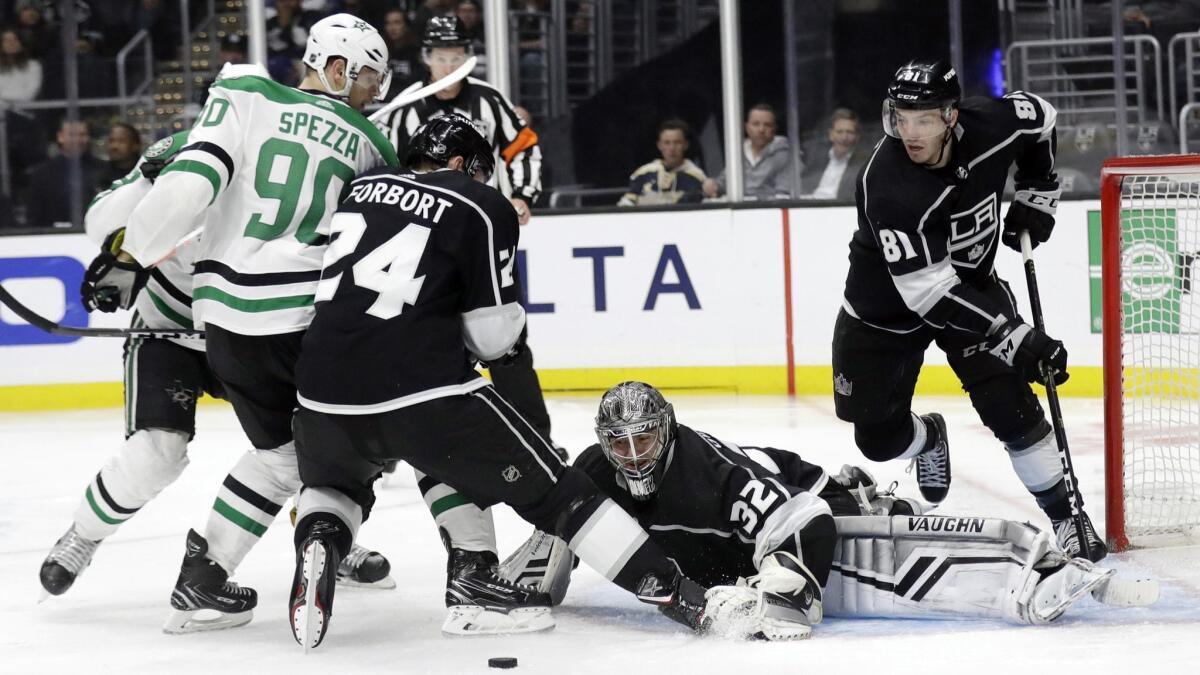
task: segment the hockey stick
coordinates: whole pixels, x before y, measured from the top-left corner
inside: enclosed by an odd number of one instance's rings
[[[204,339],[204,331],[185,329],[119,328],[95,328],[63,326],[41,316],[21,303],[0,285],[0,303],[8,307],[18,316],[29,324],[50,334],[83,337],[155,338],[194,339]]]
[[[1049,366],[1039,364],[1043,377],[1051,415],[1051,420],[1059,452],[1059,457],[1063,468],[1072,516],[1083,557],[1091,560],[1090,544],[1087,538],[1083,519],[1080,496],[1066,437],[1059,399],[1053,377],[1054,373]],[[1044,321],[1032,252],[1032,245],[1028,231],[1021,231],[1021,246],[1032,314],[1036,330],[1045,334]]]
[[[446,88],[467,77],[474,68],[477,62],[477,56],[471,56],[456,70],[442,78],[406,95],[399,96],[370,115],[367,119],[372,122],[377,122],[396,109],[422,99]]]

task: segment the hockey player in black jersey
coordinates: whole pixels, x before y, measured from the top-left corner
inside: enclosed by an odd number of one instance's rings
[[[708,614],[702,587],[684,576],[630,516],[602,495],[582,471],[566,465],[547,440],[474,370],[475,363],[500,359],[514,347],[526,320],[511,271],[519,238],[516,212],[501,194],[483,183],[493,168],[490,149],[468,119],[453,114],[429,121],[413,138],[404,169],[371,170],[358,176],[333,219],[316,302],[316,316],[305,337],[296,375],[300,406],[294,423],[303,490],[298,501],[297,563],[288,612],[295,638],[308,650],[322,641],[333,609],[333,573],[375,500],[371,486],[389,460],[403,460],[434,479],[456,486],[466,498],[483,507],[503,501],[536,527],[560,535],[584,561],[611,580],[685,625],[701,630],[722,625]]]
[[[926,505],[878,490],[873,478],[861,468],[846,466],[834,477],[788,450],[734,445],[677,422],[673,406],[654,387],[641,382],[623,382],[608,390],[601,399],[595,429],[599,441],[574,460],[602,492],[631,514],[687,576],[710,587],[708,611],[742,616],[745,635],[771,638],[781,635],[804,637],[823,616],[926,617],[930,616],[983,617],[1035,624],[1050,622],[1091,589],[1100,601],[1124,606],[1152,603],[1157,595],[1156,583],[1111,579],[1112,572],[1081,559],[1068,560],[1051,542],[1050,534],[1021,523],[993,518],[962,518],[922,515]],[[572,560],[563,543],[537,533],[504,563],[507,572],[550,594],[554,603],[561,602],[568,587]]]
[[[915,415],[910,406],[925,350],[932,341],[943,350],[982,421],[1004,445],[1018,476],[1050,519],[1061,546],[1072,555],[1080,552],[1054,436],[1029,382],[1042,378],[1040,363],[1050,367],[1058,384],[1066,380],[1067,353],[1062,343],[1021,321],[1010,286],[995,274],[994,261],[1000,242],[1019,251],[1020,233],[1028,232],[1035,246],[1050,237],[1060,191],[1054,171],[1056,111],[1048,102],[1031,93],[1013,92],[999,99],[977,97],[962,100],[955,70],[939,61],[913,61],[896,71],[884,103],[883,118],[886,134],[857,178],[858,229],[850,242],[850,264],[843,304],[834,328],[833,353],[835,404],[838,417],[855,425],[856,444],[871,460],[913,459],[922,496],[934,503],[944,500],[952,480],[946,425],[940,414]],[[1007,174],[1015,163],[1016,198],[1000,223],[1000,205]],[[1086,535],[1093,560],[1103,559],[1107,550],[1084,513]]]
[[[511,101],[486,82],[468,77],[429,96],[394,110],[380,126],[402,157],[406,152],[416,129],[427,121],[446,114],[456,113],[468,117],[489,143],[493,156],[503,162],[511,201],[523,226],[529,221],[531,205],[540,193],[541,152],[536,133],[519,118]],[[496,538],[491,511],[482,511],[450,487],[417,472],[417,484],[450,553],[447,583],[448,596],[464,602],[468,599],[455,585],[462,576],[463,564],[491,564],[497,562]],[[534,365],[534,356],[523,333],[516,353],[488,368],[496,391],[507,400],[546,437],[551,438],[551,422]],[[422,37],[422,57],[430,70],[430,82],[444,79],[469,57],[472,43],[457,16],[432,17]],[[453,634],[488,632],[519,632],[524,628],[496,616],[464,616],[452,605],[442,629]],[[416,82],[407,91],[421,88],[427,82]]]

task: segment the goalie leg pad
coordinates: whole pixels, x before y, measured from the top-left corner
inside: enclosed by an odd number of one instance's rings
[[[569,549],[566,542],[560,538],[540,530],[535,530],[524,544],[510,555],[500,566],[500,575],[509,582],[533,586],[538,590],[550,596],[552,607],[562,603],[570,582],[570,574],[579,561]]]
[[[86,539],[98,541],[112,534],[124,522],[178,478],[188,464],[187,451],[188,434],[178,431],[154,429],[137,431],[126,440],[121,450],[104,465],[88,486],[74,514],[76,531]]]

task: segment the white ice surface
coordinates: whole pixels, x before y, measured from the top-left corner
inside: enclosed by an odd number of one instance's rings
[[[220,481],[248,445],[230,409],[220,405],[201,408],[189,467],[181,478],[101,546],[92,565],[68,593],[38,605],[37,569],[46,552],[65,528],[88,480],[121,444],[122,414],[119,410],[0,415],[0,673],[324,673],[485,673],[488,656],[517,656],[520,673],[831,673],[845,670],[876,673],[1030,673],[1041,669],[1119,675],[1200,672],[1200,547],[1139,551],[1108,558],[1122,575],[1150,575],[1163,581],[1163,599],[1151,609],[1115,610],[1086,599],[1059,622],[1049,627],[1016,627],[999,622],[826,620],[810,641],[790,644],[734,643],[696,638],[581,565],[552,632],[524,637],[448,638],[441,636],[444,553],[410,473],[404,469],[379,491],[374,515],[361,531],[360,542],[387,554],[400,587],[393,591],[339,589],[330,631],[323,645],[306,657],[291,638],[284,609],[292,571],[291,529],[285,519],[270,530],[234,576],[261,594],[254,622],[240,629],[182,636],[161,634],[188,527],[202,529]],[[680,421],[733,442],[790,448],[835,472],[845,462],[861,463],[849,426],[834,419],[829,398],[700,397],[672,395]],[[940,512],[1045,521],[1012,471],[1005,454],[962,398],[918,400],[917,410],[942,410],[949,423],[955,483]],[[1100,401],[1064,400],[1075,462],[1094,522],[1103,525]],[[551,399],[556,440],[577,453],[590,443],[594,397]],[[525,538],[529,528],[501,506],[496,516],[503,555]],[[881,482],[900,480],[901,489],[915,495],[915,482],[900,463],[869,466]]]

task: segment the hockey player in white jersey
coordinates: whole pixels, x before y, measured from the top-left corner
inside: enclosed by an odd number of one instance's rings
[[[353,16],[341,13],[321,20],[311,28],[303,60],[307,75],[296,89],[253,75],[216,82],[185,146],[131,215],[121,251],[111,269],[97,277],[96,287],[113,287],[125,307],[136,295],[139,276],[171,255],[191,224],[203,212],[207,224],[198,248],[193,283],[193,310],[197,326],[206,329],[207,361],[255,449],[243,456],[224,480],[203,535],[190,531],[181,572],[170,601],[174,610],[163,630],[179,633],[245,624],[253,603],[225,594],[227,579],[299,486],[291,424],[296,398],[293,374],[302,336],[313,315],[313,302],[328,234],[328,221],[351,177],[374,166],[398,163],[393,147],[360,112],[366,104],[385,95],[389,78],[386,46],[375,28]],[[217,619],[199,619],[195,613],[208,608],[219,612]]]
[[[223,396],[206,363],[203,339],[157,339],[131,338],[125,346],[125,442],[89,482],[74,513],[72,524],[51,550],[38,573],[46,594],[60,595],[66,592],[89,564],[96,547],[182,474],[188,463],[187,446],[195,431],[195,405],[204,390],[217,397]],[[103,247],[92,268],[102,268],[120,247],[129,216],[150,189],[162,170],[188,143],[189,131],[182,131],[159,141],[146,150],[136,168],[94,198],[84,215],[87,235]],[[144,288],[135,301],[134,328],[192,329],[192,277],[196,245],[184,246],[147,275]],[[340,584],[393,587],[384,557],[361,548],[349,554],[337,572]],[[86,279],[82,292],[84,307],[112,311],[120,299],[101,293]],[[218,76],[218,80],[250,74],[268,76],[260,66],[227,64]]]

